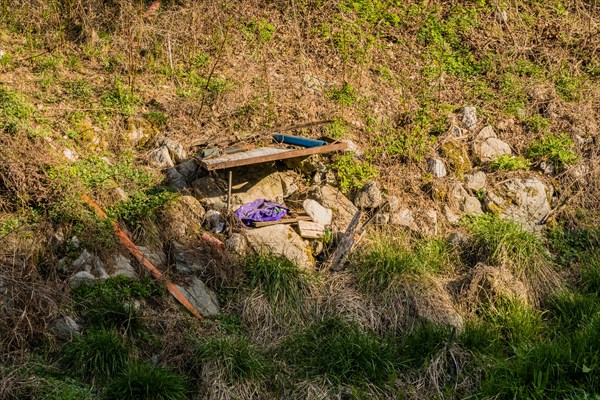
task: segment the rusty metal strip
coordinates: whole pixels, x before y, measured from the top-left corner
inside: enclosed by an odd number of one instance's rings
[[[183,294],[176,285],[169,281],[164,275],[141,251],[118,225],[117,223],[113,221],[113,229],[115,234],[119,240],[145,269],[156,279],[165,283],[167,289],[175,299],[199,319],[203,318],[201,314],[200,314]],[[106,214],[99,205],[92,200],[88,195],[82,193],[81,197],[96,213],[100,218],[108,218]]]

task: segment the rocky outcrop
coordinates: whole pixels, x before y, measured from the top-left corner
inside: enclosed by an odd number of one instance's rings
[[[298,234],[289,225],[274,225],[256,229],[251,229],[246,232],[247,239],[251,248],[258,253],[265,254],[272,254],[278,256],[282,256],[295,263],[298,267],[311,270],[314,266],[314,262],[311,250]]]
[[[207,317],[216,315],[220,312],[220,308],[217,295],[205,285],[203,281],[196,277],[192,277],[187,284],[176,285],[177,287],[199,313],[203,316]]]

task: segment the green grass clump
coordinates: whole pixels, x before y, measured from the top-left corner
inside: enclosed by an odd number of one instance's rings
[[[271,304],[281,306],[288,306],[295,307],[302,303],[310,291],[309,278],[307,274],[299,269],[293,262],[284,257],[280,257],[270,254],[264,255],[256,255],[247,257],[245,263],[246,278],[250,287],[259,289],[265,293]]]
[[[329,89],[326,94],[329,99],[343,106],[350,106],[356,103],[358,99],[358,93],[356,89],[348,83],[344,83],[343,85]]]
[[[380,338],[372,332],[364,330],[354,323],[345,321],[339,318],[326,318],[293,335],[282,346],[282,352],[289,365],[295,367],[297,374],[304,378],[324,376],[336,384],[352,384],[369,383],[380,385],[393,381],[397,369],[405,366],[405,361],[400,355],[394,341]]]
[[[32,105],[26,101],[24,97],[13,91],[0,87],[0,132],[11,134],[15,134],[18,132],[27,128],[27,122],[34,116],[34,109]]]
[[[417,325],[410,334],[405,337],[402,343],[403,354],[410,360],[410,365],[416,368],[419,368],[427,364],[435,353],[443,349],[451,335],[451,327],[440,325],[424,320]]]
[[[368,291],[377,291],[385,289],[394,283],[400,278],[407,275],[416,275],[424,273],[437,273],[453,265],[457,260],[450,245],[446,242],[438,239],[422,240],[414,244],[404,243],[397,239],[386,237],[380,237],[373,241],[353,262],[359,286]]]
[[[92,390],[89,388],[81,386],[81,383],[70,378],[60,379],[50,377],[46,377],[42,379],[40,384],[34,390],[36,396],[31,398],[42,400],[92,400],[97,398]]]
[[[562,292],[556,294],[551,298],[547,315],[555,328],[568,332],[573,331],[590,322],[593,317],[600,313],[600,302],[597,296],[593,295],[577,293]]]
[[[163,208],[176,198],[177,194],[165,187],[159,186],[147,190],[138,192],[132,195],[128,199],[116,203],[107,209],[107,214],[112,217],[120,219],[129,226],[136,229],[141,229],[145,221],[150,220],[155,220],[157,216],[157,211]]]
[[[512,171],[522,169],[528,169],[530,165],[530,162],[522,156],[517,156],[505,154],[498,157],[489,165],[494,170],[501,170]]]
[[[108,108],[125,116],[133,115],[136,112],[137,106],[141,104],[141,99],[136,95],[133,92],[130,88],[125,87],[121,81],[117,79],[113,88],[104,95],[102,99],[102,106]]]
[[[486,215],[479,217],[472,217],[464,221],[464,224],[473,236],[475,243],[475,250],[480,261],[497,266],[506,266],[518,277],[543,270],[551,264],[551,258],[542,238],[539,234],[526,231],[517,223],[501,219],[492,215]]]
[[[541,312],[537,310],[517,299],[499,298],[492,303],[488,304],[478,311],[483,318],[499,335],[504,345],[510,346],[522,343],[530,343],[540,338],[543,332],[542,316]]]
[[[578,159],[577,155],[573,148],[575,143],[565,134],[557,135],[547,134],[540,139],[531,143],[527,151],[527,157],[536,161],[540,161],[553,162],[558,171],[563,170],[565,166],[575,163]]]
[[[348,153],[337,157],[331,167],[336,173],[340,190],[344,193],[347,194],[354,190],[361,189],[366,182],[373,180],[378,177],[378,169],[369,162],[356,159],[353,154]]]
[[[258,347],[250,342],[245,336],[237,336],[209,337],[200,339],[197,343],[195,353],[198,361],[202,363],[209,361],[214,362],[225,374],[226,379],[230,382],[247,380],[256,381],[264,380],[268,375],[272,368],[268,359],[263,355]]]
[[[128,351],[122,336],[114,330],[96,330],[77,337],[63,346],[61,353],[61,359],[64,365],[77,373],[86,376],[90,376],[96,379],[104,379],[113,376],[121,370],[128,359]]]
[[[137,362],[133,362],[127,364],[120,375],[111,380],[106,388],[105,394],[107,399],[122,400],[186,400],[189,392],[188,383],[188,379],[184,376],[174,372],[167,368],[152,365],[147,363]]]

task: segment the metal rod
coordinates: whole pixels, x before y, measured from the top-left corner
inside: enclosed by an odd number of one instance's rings
[[[231,201],[232,181],[232,170],[229,170],[228,179],[228,186],[227,205],[227,210],[228,212],[231,211]]]

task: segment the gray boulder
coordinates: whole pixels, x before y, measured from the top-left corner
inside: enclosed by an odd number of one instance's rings
[[[486,186],[486,175],[483,171],[479,171],[472,173],[465,175],[465,186],[469,189],[476,191],[482,189]]]
[[[185,178],[174,166],[165,170],[166,180],[170,186],[177,190],[183,190],[188,186],[187,182]]]
[[[185,178],[187,182],[193,182],[196,178],[199,166],[194,158],[187,160],[182,162],[176,166],[179,173]]]
[[[352,202],[336,188],[328,184],[326,184],[311,193],[311,197],[315,199],[323,206],[332,210],[333,212],[333,217],[332,226],[334,230],[339,231],[345,231],[345,230],[355,214],[358,210]]]
[[[170,247],[171,261],[174,265],[177,272],[186,275],[193,274],[201,271],[205,268],[199,261],[191,252],[186,250],[185,246],[178,242],[172,241]]]
[[[166,266],[167,258],[166,254],[162,250],[155,248],[150,248],[141,246],[137,246],[142,253],[147,258],[157,267],[162,267]]]
[[[215,315],[220,312],[220,308],[217,295],[205,285],[203,281],[196,277],[192,277],[187,285],[176,285],[178,289],[179,289],[192,305],[201,315],[206,317]]]
[[[458,209],[463,212],[467,214],[476,215],[483,215],[483,212],[480,201],[475,197],[470,195],[464,188],[460,183],[456,182],[450,188],[449,198],[450,206],[455,209]]]
[[[69,279],[69,285],[72,289],[76,289],[82,285],[93,286],[98,279],[94,275],[87,271],[80,271],[72,275]]]
[[[186,153],[182,145],[178,142],[174,140],[170,139],[164,139],[161,144],[167,148],[171,159],[175,161],[175,163],[179,163],[183,161],[187,158]]]
[[[481,142],[475,143],[473,148],[475,156],[482,162],[489,162],[493,161],[499,157],[503,155],[509,155],[513,153],[509,145],[505,142],[501,140],[496,138],[491,137]]]
[[[311,250],[298,234],[288,225],[273,225],[261,228],[248,230],[246,234],[250,247],[255,251],[262,254],[272,254],[278,256],[282,256],[295,263],[299,268],[308,269],[313,269],[314,263]]]
[[[64,340],[68,340],[80,334],[81,328],[72,318],[68,316],[64,316],[57,319],[53,321],[50,327],[50,331],[59,338]]]
[[[331,224],[333,216],[332,210],[324,207],[316,201],[312,199],[305,199],[303,203],[303,208],[312,219],[314,221],[321,224],[326,226]]]
[[[163,145],[148,154],[148,160],[150,164],[154,167],[162,170],[163,169],[174,167],[174,164],[170,156],[169,151],[167,147]]]
[[[200,202],[202,206],[218,210],[225,209],[227,202],[227,181],[206,176],[198,179],[193,182],[192,185],[194,192],[194,197]]]
[[[133,279],[136,279],[138,276],[129,259],[120,254],[114,256],[113,262],[114,268],[114,272],[110,275],[111,277],[122,276]]]
[[[368,182],[357,192],[354,201],[354,205],[360,209],[372,209],[377,207],[381,204],[382,200],[382,195],[380,190],[375,182]]]

